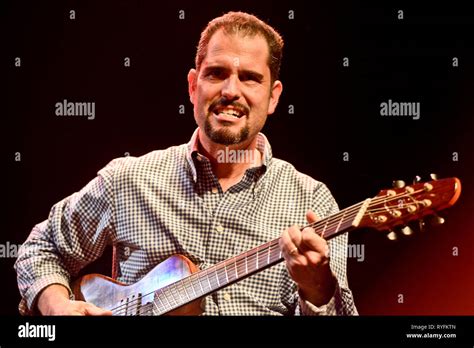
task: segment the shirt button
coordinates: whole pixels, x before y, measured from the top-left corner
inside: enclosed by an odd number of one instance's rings
[[[219,224],[219,225],[216,226],[217,233],[218,232],[223,232],[224,231],[224,227],[223,226]]]
[[[211,191],[212,189],[212,193],[215,193],[213,194],[218,193],[218,188],[216,187],[212,187]]]
[[[231,300],[231,296],[230,294],[226,292],[227,293],[224,293],[223,297],[226,301],[230,301]]]

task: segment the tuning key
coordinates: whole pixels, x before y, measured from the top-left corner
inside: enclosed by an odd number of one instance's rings
[[[397,236],[396,232],[395,232],[392,230],[391,229],[387,235],[387,238],[392,241],[397,240],[398,236]]]
[[[413,181],[413,185],[414,184],[421,182],[421,177],[417,175],[417,177],[416,175]]]
[[[413,234],[413,230],[408,226],[405,226],[401,228],[401,232],[405,235],[408,236]]]
[[[438,175],[434,173],[431,173],[430,176],[431,179],[434,180],[438,180]]]
[[[429,221],[430,225],[435,226],[444,224],[445,220],[443,217],[437,215],[433,215],[429,217]]]
[[[401,188],[405,187],[405,182],[402,180],[395,180],[394,182],[393,180],[393,184],[392,182],[394,188]]]

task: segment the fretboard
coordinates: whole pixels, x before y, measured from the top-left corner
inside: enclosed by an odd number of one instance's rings
[[[283,257],[279,245],[279,238],[271,241],[191,275],[155,291],[153,303],[153,315],[159,315],[164,314],[192,301],[205,296],[231,284],[243,279],[282,261]],[[357,226],[358,222],[368,205],[368,201],[364,201],[342,210],[336,214],[330,216],[311,225],[316,233],[328,240]]]

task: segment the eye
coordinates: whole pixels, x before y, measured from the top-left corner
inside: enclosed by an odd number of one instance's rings
[[[222,69],[216,68],[212,68],[214,69],[210,69],[205,73],[206,78],[213,79],[224,79],[225,77],[225,71]]]
[[[260,83],[262,82],[262,78],[252,73],[241,73],[239,76],[240,81],[245,82],[251,82]]]

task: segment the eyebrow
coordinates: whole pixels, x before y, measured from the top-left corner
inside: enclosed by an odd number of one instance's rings
[[[253,77],[254,78],[260,81],[263,81],[264,77],[264,75],[255,71],[246,69],[244,70],[239,70],[239,75],[242,74]],[[224,66],[220,65],[209,65],[204,68],[204,72],[208,72],[214,70],[216,70],[229,71],[230,69]]]

